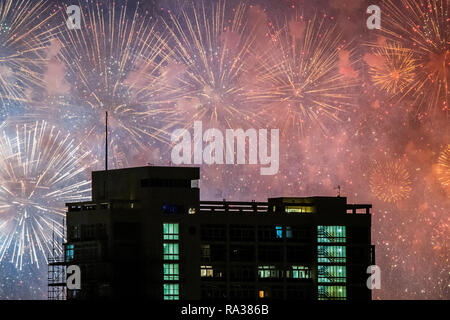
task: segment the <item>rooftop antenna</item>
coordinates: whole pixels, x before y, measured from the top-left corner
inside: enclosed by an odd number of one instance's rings
[[[338,190],[338,194],[337,197],[340,197],[341,193],[341,187],[339,184],[335,189],[334,187],[335,191],[337,189]]]
[[[105,170],[108,171],[108,111],[105,111]]]
[[[105,167],[106,175],[104,183],[104,190],[105,200],[108,198],[107,193],[107,189],[108,171],[108,111],[105,111]]]

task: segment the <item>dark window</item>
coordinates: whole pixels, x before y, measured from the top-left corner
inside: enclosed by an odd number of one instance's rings
[[[312,258],[311,247],[307,246],[288,246],[287,249],[287,261],[290,262],[307,262],[307,263],[311,262]]]
[[[224,225],[202,225],[201,228],[201,240],[210,241],[224,241],[226,240],[226,236],[225,227]]]
[[[243,246],[230,246],[230,260],[233,261],[253,261],[254,259],[254,246],[248,245],[247,246],[241,245]]]
[[[139,240],[140,232],[140,224],[138,223],[125,222],[121,222],[119,223],[115,223],[114,226],[114,241],[119,241],[136,242]]]
[[[232,281],[254,281],[255,279],[255,272],[253,268],[249,266],[235,266],[237,267],[232,267],[230,277]]]
[[[303,227],[292,226],[291,229],[292,236],[288,238],[294,241],[306,242],[310,242],[312,238],[311,232],[311,228],[307,228]]]
[[[164,204],[162,207],[162,211],[163,213],[174,214],[181,214],[185,212],[184,206],[180,205],[168,204]]]
[[[211,261],[226,261],[226,246],[224,245],[213,245],[215,244],[211,245]]]
[[[282,241],[280,230],[275,227],[277,226],[259,226],[258,229],[258,240],[261,241]]]
[[[259,246],[258,249],[258,257],[259,261],[264,262],[279,262],[283,261],[283,247],[279,246]]]
[[[230,240],[233,241],[254,241],[255,237],[255,233],[254,228],[253,226],[239,225],[231,225],[230,228]]]
[[[230,288],[230,298],[247,299],[254,299],[255,293],[255,288],[254,286],[242,285],[231,285]]]

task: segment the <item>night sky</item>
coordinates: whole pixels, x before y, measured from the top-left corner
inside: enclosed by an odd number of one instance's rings
[[[110,123],[109,168],[169,164],[171,160],[171,133],[180,127],[192,131],[194,121],[202,121],[204,128],[280,129],[280,170],[273,176],[261,176],[258,165],[201,165],[201,200],[265,200],[270,197],[289,196],[336,196],[338,187],[349,203],[372,203],[372,242],[376,247],[376,263],[381,269],[381,289],[373,292],[376,299],[450,299],[449,237],[450,183],[449,88],[450,45],[449,0],[327,0],[183,1],[179,0],[141,1],[68,1],[0,0],[0,299],[47,299],[47,257],[53,252],[52,239],[61,237],[65,202],[84,201],[90,198],[90,171],[104,169],[104,112],[108,110]],[[79,4],[82,13],[81,30],[68,30],[66,5]],[[366,7],[375,3],[381,7],[381,30],[368,30]]]

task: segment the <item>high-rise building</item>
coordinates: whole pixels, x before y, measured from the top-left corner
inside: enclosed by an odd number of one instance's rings
[[[92,172],[92,202],[67,203],[67,241],[64,245],[64,258],[50,264],[51,269],[58,265],[78,265],[81,270],[81,290],[67,290],[67,299],[143,298],[167,300],[226,299],[371,299],[371,291],[366,287],[367,267],[374,264],[374,247],[371,243],[371,217],[369,204],[347,204],[345,197],[291,197],[271,198],[266,202],[199,201],[199,168],[189,167],[147,167]]]

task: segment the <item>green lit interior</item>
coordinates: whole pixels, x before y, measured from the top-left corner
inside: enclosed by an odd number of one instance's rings
[[[317,246],[318,270],[318,300],[344,300],[347,298],[346,293],[346,253],[346,226],[318,226],[317,233],[317,241],[320,245]]]
[[[337,286],[319,285],[318,288],[319,296],[319,300],[346,300],[346,287],[344,286]]]
[[[346,227],[344,226],[318,226],[317,235],[317,242],[322,243],[327,243],[346,242]]]
[[[164,300],[179,300],[179,284],[175,283],[164,283],[163,286]]]
[[[179,258],[179,244],[177,243],[163,243],[163,259],[166,260],[178,260]]]
[[[164,265],[163,263],[164,279],[165,280],[179,281],[179,264],[173,263],[165,263]]]
[[[346,266],[336,265],[322,265],[318,266],[318,282],[321,283],[345,283],[346,281]]]
[[[179,240],[179,224],[177,223],[163,223],[163,239],[166,240]]]

